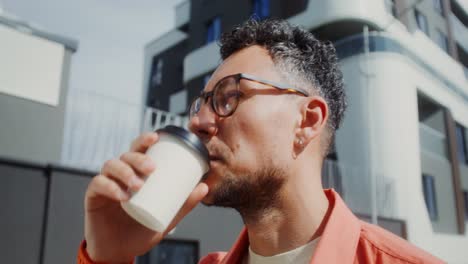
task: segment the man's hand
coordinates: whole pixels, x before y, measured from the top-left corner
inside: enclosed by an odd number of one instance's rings
[[[129,199],[128,190],[136,191],[140,189],[144,183],[142,177],[150,174],[153,170],[157,170],[157,164],[154,164],[150,157],[144,154],[149,147],[158,141],[158,135],[154,133],[145,133],[132,142],[130,151],[121,155],[120,159],[115,159],[107,161],[102,168],[101,173],[93,178],[89,185],[85,195],[85,236],[88,255],[95,261],[110,263],[130,262],[137,256],[144,254],[161,241],[166,234],[205,197],[208,192],[208,186],[204,183],[198,184],[165,232],[159,233],[151,230],[138,223],[123,210],[120,203]],[[158,206],[156,200],[154,206]]]

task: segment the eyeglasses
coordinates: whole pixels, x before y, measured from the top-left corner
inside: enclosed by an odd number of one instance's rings
[[[216,114],[221,117],[228,117],[234,113],[239,103],[241,95],[240,88],[240,80],[243,79],[266,85],[288,93],[294,93],[303,96],[309,96],[308,92],[301,89],[291,88],[289,86],[264,80],[248,74],[238,73],[239,74],[230,75],[223,78],[216,83],[213,90],[209,92],[202,92],[199,96],[195,98],[190,107],[189,116],[191,120],[201,109],[202,105],[208,102],[211,96],[211,107]]]

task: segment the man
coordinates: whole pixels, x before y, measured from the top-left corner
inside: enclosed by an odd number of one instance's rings
[[[158,167],[144,153],[147,148],[158,141],[158,135],[154,133],[144,134],[134,141],[130,151],[118,159],[109,161],[102,167],[102,172],[91,181],[86,194],[85,239],[79,251],[79,263],[130,263],[137,256],[145,253],[154,246],[199,202],[209,205],[235,208],[241,215],[246,226],[229,253],[213,253],[202,259],[200,263],[441,263],[442,261],[378,227],[359,221],[344,204],[339,195],[332,190],[322,190],[321,168],[335,131],[341,122],[346,106],[341,72],[338,68],[335,50],[331,44],[318,41],[311,33],[282,21],[273,20],[261,22],[250,20],[221,37],[222,64],[216,69],[201,96],[195,100],[190,109],[190,129],[203,140],[210,153],[210,170],[204,179],[194,190],[179,213],[165,233],[156,233],[138,224],[121,209],[119,202],[128,199],[127,189],[138,190],[143,183],[139,175],[146,175]]]

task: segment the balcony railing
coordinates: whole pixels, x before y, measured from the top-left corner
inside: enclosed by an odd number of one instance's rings
[[[448,154],[446,136],[442,133],[434,129],[423,123],[419,123],[420,141],[421,146],[422,150],[442,158],[447,158]]]
[[[441,81],[450,89],[465,100],[468,100],[468,94],[464,88],[451,80],[434,67],[430,65],[418,55],[387,34],[379,32],[369,32],[369,49],[371,53],[378,52],[388,52],[398,54],[408,58],[414,62]],[[335,42],[334,44],[336,48],[339,59],[342,60],[352,56],[363,54],[365,51],[364,44],[365,40],[363,34],[359,33],[351,36],[346,37]],[[468,41],[465,44],[466,47],[468,45]]]
[[[347,204],[353,212],[365,215],[371,215],[371,204],[372,192],[369,169],[361,166],[357,166],[331,160],[325,160],[322,169],[322,180],[325,188],[333,188],[338,191]],[[376,172],[372,175],[376,180],[376,185],[377,213],[379,217],[384,217],[393,218],[397,217],[396,194],[396,189],[395,178],[380,172]]]
[[[67,103],[63,144],[61,161],[62,165],[94,171],[98,171],[102,165],[106,160],[118,157],[123,153],[127,151],[131,143],[142,131],[153,131],[167,125],[187,126],[188,119],[184,117],[156,109],[150,108],[146,108],[142,117],[143,106],[127,102],[114,98],[89,92],[70,90],[69,97]]]
[[[392,14],[395,17],[397,17],[397,9],[395,3],[391,0],[385,0],[385,6],[388,12]]]
[[[148,107],[145,111],[143,122],[143,131],[154,131],[160,128],[162,128],[168,125],[173,125],[182,127],[187,128],[188,122],[188,118],[180,115],[168,112],[153,108]]]

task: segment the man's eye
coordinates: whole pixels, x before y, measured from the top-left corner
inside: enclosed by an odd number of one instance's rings
[[[225,98],[230,99],[228,98],[238,97],[242,96],[242,93],[238,91],[230,91],[225,94]]]

